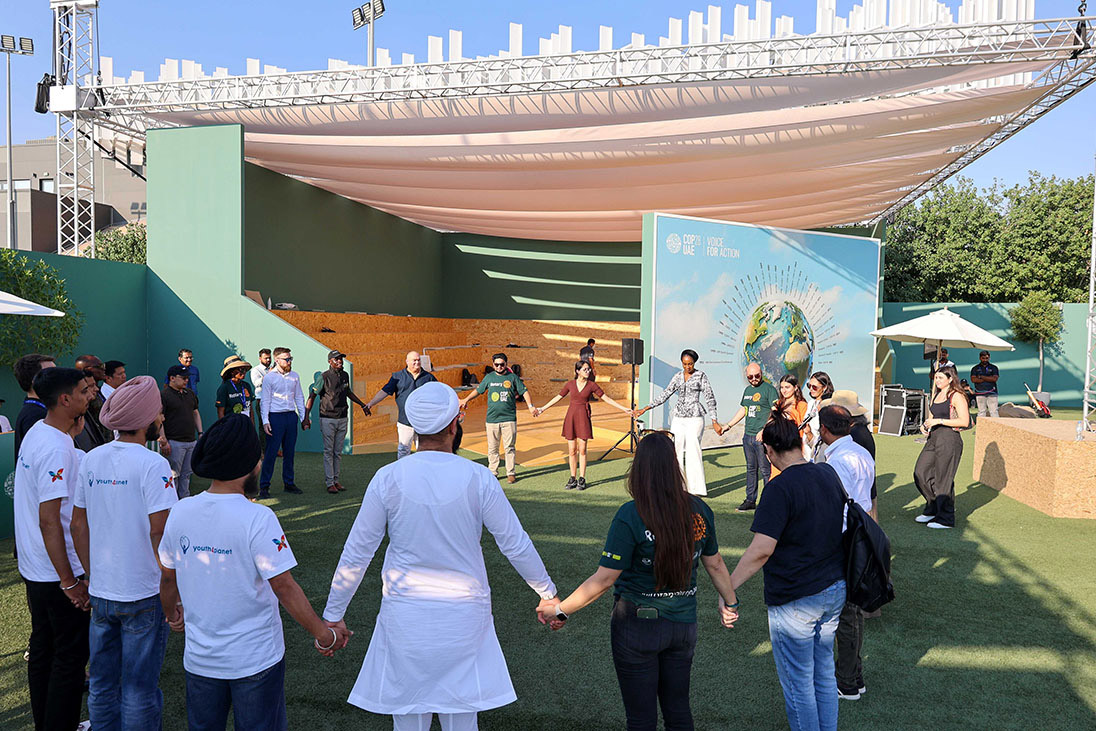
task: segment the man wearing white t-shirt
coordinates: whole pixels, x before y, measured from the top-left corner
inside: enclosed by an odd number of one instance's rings
[[[45,418],[32,426],[21,443],[15,474],[14,505],[18,569],[25,582],[31,619],[31,632],[28,663],[28,684],[35,729],[76,729],[81,709],[85,667],[88,657],[88,595],[82,566],[73,546],[70,528],[74,488],[81,457],[69,433],[77,419],[83,416],[94,393],[82,371],[66,368],[43,369],[33,379],[33,390],[47,410]]]
[[[819,410],[819,424],[821,440],[826,444],[826,461],[837,473],[847,494],[868,513],[872,513],[871,489],[876,477],[874,459],[866,449],[853,441],[851,435],[852,418],[848,409],[839,405],[830,405]],[[864,629],[864,616],[862,608],[847,602],[840,616],[835,636],[836,660],[835,665],[839,699],[858,700],[865,689],[861,653]]]
[[[168,634],[159,596],[161,569],[155,556],[169,511],[178,501],[170,465],[163,456],[146,448],[145,443],[157,439],[163,420],[161,397],[156,379],[146,375],[121,383],[103,405],[100,416],[103,425],[118,432],[119,439],[91,450],[83,460],[76,485],[72,523],[73,542],[81,561],[88,571],[92,619],[89,632],[90,660],[88,709],[93,729],[160,729],[163,697],[158,685]]]
[[[237,731],[277,731],[286,729],[284,640],[278,602],[314,637],[315,649],[328,656],[345,645],[350,634],[343,628],[329,629],[316,614],[290,573],[297,562],[273,510],[249,500],[257,495],[261,452],[257,434],[248,416],[235,413],[217,421],[199,440],[193,456],[194,473],[213,480],[209,490],[177,504],[169,515],[158,552],[162,566],[161,601],[172,629],[185,631],[186,703],[190,729],[223,729],[231,706]]]

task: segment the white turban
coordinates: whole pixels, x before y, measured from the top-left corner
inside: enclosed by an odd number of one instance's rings
[[[408,397],[405,403],[405,413],[414,431],[420,435],[432,435],[440,432],[450,425],[459,412],[459,400],[453,388],[440,382],[430,382],[414,390]]]

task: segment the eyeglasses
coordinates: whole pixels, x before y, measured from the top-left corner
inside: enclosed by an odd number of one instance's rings
[[[808,390],[813,391],[820,390],[822,386],[815,384],[808,384],[808,387],[807,385]]]
[[[276,359],[281,361],[292,362],[293,361],[293,357],[287,356],[280,356]]]
[[[763,379],[761,375],[747,375],[747,380],[751,381],[755,381],[755,380],[759,381]]]
[[[507,363],[503,362],[494,362],[493,365],[495,367],[505,367]]]

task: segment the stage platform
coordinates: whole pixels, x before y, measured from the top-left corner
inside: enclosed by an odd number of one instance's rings
[[[518,432],[516,446],[518,464],[525,467],[565,463],[567,458],[567,445],[561,434],[563,418],[566,412],[566,401],[561,401],[544,415],[534,419],[523,405],[518,408]],[[594,438],[588,442],[588,460],[593,461],[616,443],[629,429],[629,418],[606,404],[594,403],[592,419]],[[486,402],[483,396],[471,403],[465,418],[462,448],[483,455],[487,454],[487,445],[485,424]],[[354,446],[354,454],[395,452],[396,431],[393,425],[387,438]],[[538,394],[535,403],[541,406],[555,394],[545,394],[542,399]],[[630,456],[627,452],[614,450],[610,458]]]
[[[991,487],[1052,517],[1096,519],[1096,434],[1087,433],[1081,441],[1076,440],[1077,422],[1071,420],[1004,418],[982,418],[978,420],[975,436],[974,478]]]

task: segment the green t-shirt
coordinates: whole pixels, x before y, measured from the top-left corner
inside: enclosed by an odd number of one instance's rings
[[[484,376],[476,390],[480,394],[487,393],[488,404],[486,418],[486,423],[503,423],[516,421],[516,399],[526,393],[526,388],[520,378],[513,373],[499,374],[494,371]]]
[[[224,408],[226,415],[242,413],[250,416],[250,408],[253,398],[251,385],[246,382],[235,383],[230,379],[222,382],[217,391],[215,406]]]
[[[745,426],[745,435],[752,437],[762,430],[770,417],[773,404],[779,397],[779,393],[775,387],[766,381],[762,381],[760,385],[756,387],[748,385],[744,391],[740,405],[746,409]]]
[[[661,618],[684,623],[696,622],[696,576],[700,556],[711,556],[718,552],[713,513],[709,506],[697,496],[691,496],[694,510],[693,521],[695,544],[691,579],[688,587],[678,591],[657,591],[654,573],[655,539],[640,518],[634,501],[630,501],[619,508],[611,524],[599,565],[623,571],[614,586],[614,593],[640,606],[657,608]]]

